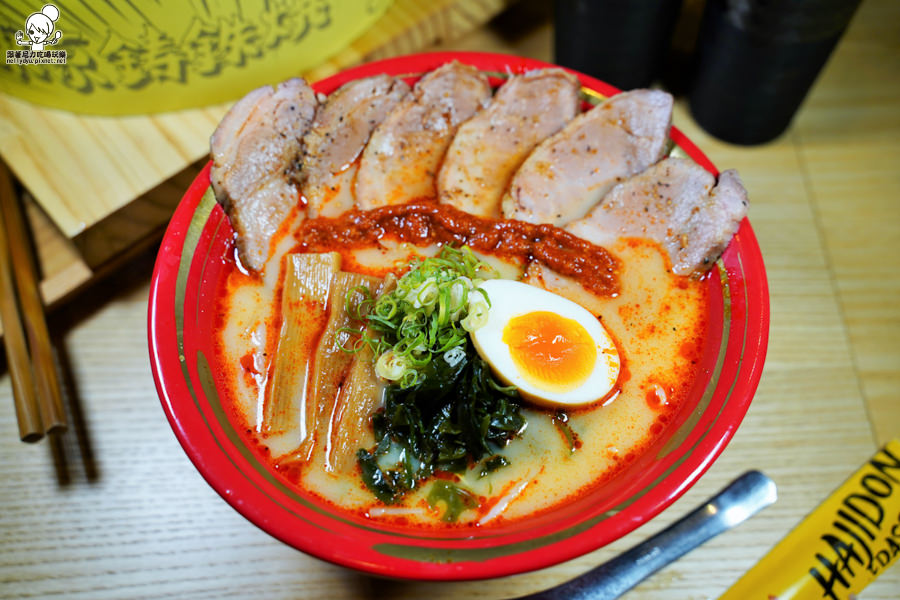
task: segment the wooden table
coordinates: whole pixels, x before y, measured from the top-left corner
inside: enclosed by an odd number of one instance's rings
[[[717,538],[661,572],[626,596],[635,599],[713,598],[720,594],[887,439],[900,436],[900,274],[900,4],[892,0],[866,0],[791,129],[774,143],[751,149],[719,143],[698,129],[682,104],[677,107],[676,122],[721,168],[738,168],[751,194],[750,216],[767,264],[771,294],[771,334],[768,358],[759,391],[736,437],[706,475],[676,503],[649,524],[605,548],[557,567],[501,580],[447,585],[380,581],[318,561],[281,544],[236,514],[200,477],[178,445],[160,409],[149,372],[145,336],[146,297],[153,254],[143,253],[99,286],[63,307],[51,320],[72,373],[68,385],[75,428],[55,444],[28,447],[17,441],[8,375],[0,376],[0,597],[135,598],[504,598],[541,589],[574,577],[672,522],[741,472],[757,467],[779,484],[779,502],[744,525]],[[550,59],[552,33],[545,16],[518,13],[449,45],[458,49],[492,49]],[[900,588],[900,569],[896,565],[861,594],[864,599],[897,599]]]

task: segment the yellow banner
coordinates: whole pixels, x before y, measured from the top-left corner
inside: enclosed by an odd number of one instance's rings
[[[203,106],[238,98],[255,87],[297,75],[327,60],[366,30],[383,14],[393,0],[177,0],[84,2],[76,0],[55,0],[51,5],[39,0],[8,0],[0,5],[0,45],[7,59],[0,69],[0,88],[4,92],[35,103],[76,112],[111,115],[150,113]]]
[[[731,588],[719,600],[844,600],[859,592],[900,557],[900,441],[894,439],[877,453],[809,515]]]

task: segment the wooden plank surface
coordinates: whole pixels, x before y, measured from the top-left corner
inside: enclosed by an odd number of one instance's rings
[[[880,0],[864,2],[840,53],[830,63],[798,118],[793,133],[806,186],[820,231],[831,278],[840,305],[851,347],[853,364],[860,377],[860,390],[867,402],[876,438],[881,442],[900,435],[900,302],[888,299],[900,299],[900,119],[900,3]]]
[[[281,544],[243,519],[211,490],[184,455],[161,412],[149,373],[144,329],[151,254],[130,263],[129,268],[57,314],[52,326],[60,335],[76,383],[69,382],[76,428],[59,445],[24,446],[17,441],[7,374],[0,377],[0,508],[0,597],[135,598],[394,598],[409,599],[508,598],[548,587],[578,575],[667,525],[745,469],[759,468],[779,484],[779,502],[749,522],[701,547],[624,596],[630,600],[716,598],[888,438],[900,436],[896,389],[900,370],[900,319],[897,312],[900,174],[900,88],[900,5],[892,0],[866,0],[790,131],[772,144],[753,148],[736,147],[713,140],[695,125],[682,102],[677,107],[675,122],[722,168],[738,168],[752,196],[750,217],[766,262],[770,285],[772,323],[768,358],[758,393],[734,440],[698,484],[656,519],[621,540],[587,556],[535,573],[485,582],[426,584],[377,580],[313,559]],[[516,12],[448,47],[508,51],[549,60],[552,31],[545,13],[526,13],[518,6]],[[900,569],[895,565],[859,596],[863,600],[895,600],[900,586]]]

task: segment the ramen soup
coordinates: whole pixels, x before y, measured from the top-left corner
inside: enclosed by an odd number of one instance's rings
[[[297,219],[273,241],[273,252],[261,274],[247,272],[235,258],[218,294],[217,369],[221,396],[236,429],[278,476],[303,494],[375,522],[435,527],[497,526],[549,511],[608,483],[664,435],[685,402],[697,374],[706,329],[707,285],[703,278],[675,276],[667,253],[654,241],[628,237],[601,249],[554,227],[475,217],[446,206],[428,202],[349,213],[337,218]],[[373,492],[359,457],[375,447],[374,416],[381,412],[387,382],[372,374],[373,351],[323,353],[320,348],[361,325],[347,320],[329,324],[329,313],[350,302],[360,285],[368,286],[372,299],[386,292],[386,275],[403,276],[414,258],[434,256],[445,246],[466,247],[491,268],[482,267],[487,276],[526,282],[583,305],[611,338],[617,356],[610,389],[591,401],[573,404],[514,397],[524,423],[509,438],[455,471],[437,469],[402,494],[386,499]],[[330,264],[344,279],[331,278],[328,290],[297,277],[297,264]],[[515,298],[491,297],[491,310],[515,306]],[[325,389],[326,399],[317,406],[310,406],[310,390]],[[379,464],[402,463],[410,457],[383,453]],[[333,359],[339,373],[323,373],[323,363]],[[486,359],[495,376],[499,368],[488,353]],[[279,399],[279,387],[291,390],[289,397]]]

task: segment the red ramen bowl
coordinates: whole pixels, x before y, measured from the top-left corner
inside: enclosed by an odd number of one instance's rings
[[[337,509],[291,487],[244,443],[223,408],[215,377],[216,368],[214,299],[233,250],[233,229],[209,189],[209,165],[187,190],[166,232],[154,270],[149,305],[149,341],[152,369],[162,406],[182,447],[209,484],[246,518],[281,541],[311,555],[361,571],[386,577],[433,580],[460,580],[504,576],[551,566],[594,550],[622,536],[654,517],[694,484],[724,449],[744,417],[760,379],[766,350],[769,322],[767,281],[761,254],[749,222],[745,220],[704,285],[709,285],[710,310],[700,379],[694,382],[689,399],[661,438],[606,484],[544,515],[494,527],[439,530],[380,524]],[[317,91],[327,94],[349,80],[381,73],[402,76],[412,82],[421,74],[453,59],[479,67],[497,86],[510,74],[551,65],[525,58],[481,53],[439,53],[403,57],[359,66],[313,85]],[[715,166],[674,127],[670,133],[677,150],[716,174]],[[587,102],[618,93],[613,87],[578,73]]]

